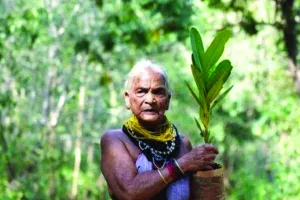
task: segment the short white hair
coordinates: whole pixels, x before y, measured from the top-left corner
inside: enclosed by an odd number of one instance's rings
[[[168,94],[172,94],[171,93],[169,86],[168,79],[167,75],[163,66],[156,63],[150,60],[144,59],[139,61],[133,66],[133,67],[128,74],[126,78],[125,84],[124,86],[126,91],[127,91],[132,88],[134,78],[136,77],[147,68],[149,68],[153,69],[161,74],[164,80],[164,85]]]

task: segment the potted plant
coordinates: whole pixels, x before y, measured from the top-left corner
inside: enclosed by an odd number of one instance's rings
[[[196,28],[192,27],[190,30],[190,37],[192,49],[192,60],[191,69],[195,83],[196,83],[198,91],[196,93],[186,81],[186,85],[199,106],[199,120],[194,118],[201,135],[204,139],[204,143],[210,143],[214,140],[209,128],[212,112],[216,105],[226,96],[233,86],[230,87],[221,93],[224,84],[227,80],[231,73],[232,67],[231,62],[227,59],[217,62],[223,53],[226,43],[232,35],[231,31],[227,30],[223,30],[218,33],[206,50],[205,51],[201,37]],[[220,164],[215,164],[214,169],[207,171],[200,171],[193,175],[192,180],[192,199],[202,199],[206,200],[217,199],[225,199],[223,177],[223,169]]]

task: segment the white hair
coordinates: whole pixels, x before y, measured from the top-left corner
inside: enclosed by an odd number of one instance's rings
[[[128,74],[124,86],[126,91],[128,91],[133,85],[133,81],[135,77],[136,77],[147,68],[149,68],[153,69],[161,74],[164,80],[164,85],[166,89],[168,94],[171,94],[171,92],[169,88],[168,79],[168,78],[164,69],[164,67],[150,60],[144,59],[139,61],[133,66],[133,67]]]

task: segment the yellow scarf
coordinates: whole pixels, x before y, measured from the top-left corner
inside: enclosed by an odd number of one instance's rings
[[[175,137],[176,133],[175,129],[171,123],[166,118],[165,123],[160,126],[159,131],[155,132],[147,130],[139,124],[139,123],[136,117],[134,116],[133,116],[127,120],[124,124],[131,136],[137,139],[149,139],[161,142],[166,142],[171,140]]]

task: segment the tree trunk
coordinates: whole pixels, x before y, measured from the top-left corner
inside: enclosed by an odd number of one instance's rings
[[[79,103],[78,122],[76,128],[76,133],[75,152],[75,157],[73,173],[73,181],[72,186],[70,199],[75,199],[77,198],[78,190],[78,181],[80,169],[81,157],[81,145],[82,129],[84,117],[85,94],[86,89],[84,84],[84,80],[81,80],[81,84],[79,94]],[[84,79],[85,75],[84,63],[81,63],[83,70],[82,68],[82,73],[81,78]]]
[[[293,77],[294,83],[298,94],[300,95],[300,70],[297,65],[297,56],[298,52],[297,39],[297,24],[295,19],[294,0],[281,0],[279,4],[282,13],[282,17],[284,21],[283,24],[282,30],[283,30],[284,41],[285,47],[287,52],[289,69]]]

